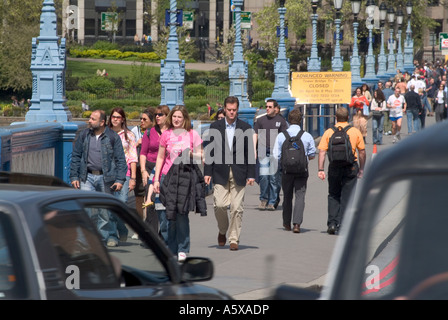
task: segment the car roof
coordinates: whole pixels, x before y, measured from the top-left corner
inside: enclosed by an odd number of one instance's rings
[[[41,185],[55,186],[72,187],[60,178],[54,176],[37,174],[29,173],[25,173],[4,171],[0,171],[0,184],[8,184],[15,183],[13,184],[36,185]]]
[[[400,142],[388,149],[378,153],[366,170],[364,177],[365,183],[381,182],[393,176],[411,174],[424,174],[440,172],[448,172],[448,122],[444,121],[427,128]]]

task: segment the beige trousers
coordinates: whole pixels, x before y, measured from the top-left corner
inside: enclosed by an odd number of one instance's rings
[[[367,125],[368,119],[367,117],[363,115],[362,110],[358,110],[354,116],[353,114],[353,123],[354,127],[359,129],[364,137],[368,136],[367,135]]]
[[[238,186],[234,181],[232,170],[230,170],[229,179],[226,185],[214,184],[214,206],[215,216],[217,221],[219,233],[225,236],[228,232],[228,237],[229,243],[239,243],[239,239],[242,226],[242,218],[244,209],[243,204],[245,192],[245,186]],[[228,216],[227,209],[230,204],[230,213]]]

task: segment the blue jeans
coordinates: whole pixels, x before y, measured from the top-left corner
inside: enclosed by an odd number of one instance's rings
[[[168,220],[166,214],[166,210],[156,210],[159,218],[159,223],[160,233],[164,241],[167,245],[174,255],[176,255],[180,252],[189,253],[190,249],[190,235],[189,218],[188,214],[176,214],[176,220]],[[160,184],[162,184],[165,177],[163,174],[160,179]],[[156,206],[158,201],[159,203],[158,195],[156,195]]]
[[[129,189],[130,176],[126,176],[126,180],[121,190],[119,191],[114,191],[113,193],[115,197],[116,197],[125,203],[127,203],[128,199]],[[123,237],[126,237],[126,239],[129,232],[124,222],[114,214],[113,217],[113,222],[121,239]]]
[[[415,133],[416,132],[420,130],[420,119],[418,115],[418,111],[416,110],[406,110],[407,117],[408,133],[409,134],[413,133],[413,129]]]
[[[381,115],[381,117],[373,116],[372,119],[373,142],[373,144],[377,144],[381,145],[382,144],[382,140],[384,123],[384,115]]]
[[[108,240],[113,240],[118,242],[118,237],[116,225],[113,220],[114,220],[109,211],[104,209],[99,209],[94,216],[90,211],[91,218],[96,224],[98,230],[104,242],[107,243]],[[113,192],[110,188],[113,183],[105,183],[103,179],[103,175],[95,175],[88,173],[86,182],[85,183],[81,181],[80,189],[83,190],[103,192],[110,194]]]
[[[260,189],[260,201],[267,201],[267,205],[274,205],[276,202],[278,197],[280,185],[279,186],[280,174],[277,163],[273,162],[276,161],[269,157],[269,153],[268,152],[265,158],[260,159],[259,183]]]

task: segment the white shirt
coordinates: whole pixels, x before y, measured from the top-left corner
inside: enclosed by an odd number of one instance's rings
[[[225,119],[226,129],[226,137],[227,135],[229,149],[232,150],[233,143],[233,139],[235,134],[236,123],[236,119],[232,124],[228,124],[227,119]]]
[[[403,95],[399,95],[399,97],[396,97],[394,93],[393,95],[390,96],[387,102],[387,104],[392,106],[392,108],[390,108],[390,117],[402,117],[403,115],[403,105],[405,101],[405,99]]]

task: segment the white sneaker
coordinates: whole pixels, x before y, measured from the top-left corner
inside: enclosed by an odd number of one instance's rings
[[[398,140],[401,140],[401,135],[399,132],[396,136]]]
[[[131,238],[131,239],[138,240],[139,236],[138,238],[138,234],[134,233]]]
[[[392,142],[394,145],[397,141],[397,140],[394,136],[394,138]]]
[[[186,257],[187,257],[186,253],[182,252],[179,252],[178,255],[178,261],[181,262],[185,261]]]

